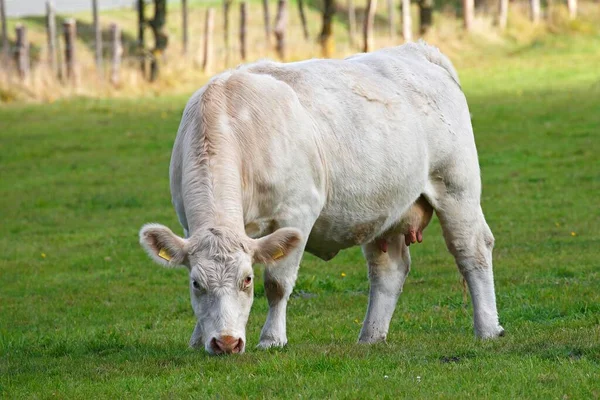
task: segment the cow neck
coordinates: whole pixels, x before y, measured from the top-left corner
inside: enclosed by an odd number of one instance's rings
[[[191,233],[201,229],[224,226],[240,233],[244,233],[240,165],[238,156],[231,149],[225,152],[210,151],[198,157],[192,162],[185,162],[186,167],[183,175],[184,203],[186,215]]]

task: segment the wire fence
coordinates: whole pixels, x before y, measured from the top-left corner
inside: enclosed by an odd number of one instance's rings
[[[73,14],[76,19],[66,18],[62,15],[27,17],[3,23],[4,33],[0,45],[0,84],[4,87],[15,85],[38,96],[39,92],[47,91],[47,97],[68,92],[107,90],[108,82],[116,89],[137,87],[148,80],[149,65],[156,60],[160,66],[160,80],[163,86],[174,86],[176,82],[197,85],[212,74],[244,62],[264,58],[278,59],[274,32],[275,22],[270,20],[271,32],[266,36],[262,2],[252,1],[245,6],[248,10],[245,27],[241,26],[241,11],[238,3],[230,8],[228,41],[225,37],[223,7],[213,7],[214,11],[211,32],[207,35],[207,7],[193,7],[188,10],[187,46],[183,46],[182,8],[173,8],[168,15],[169,44],[166,53],[153,52],[153,39],[144,48],[139,40],[136,9],[130,7],[101,14],[98,26],[101,43],[96,43],[96,26],[93,22],[91,6],[85,13]],[[285,61],[289,61],[322,56],[324,49],[319,38],[321,27],[321,14],[312,9],[308,10],[308,39],[296,2],[288,5],[287,13]],[[367,7],[354,7],[353,0],[347,0],[343,5],[338,3],[335,50],[329,53],[341,57],[363,49],[363,29]],[[407,15],[401,15],[400,0],[380,1],[373,16],[373,48],[403,43],[403,28]],[[69,43],[65,34],[66,23],[72,20],[76,26],[76,35]],[[412,3],[408,18],[419,20],[420,5]],[[511,8],[520,7],[526,15],[532,1],[511,4]],[[420,29],[419,24],[412,24],[413,40],[419,37]],[[100,65],[95,57],[98,45],[102,48]],[[270,2],[271,20],[276,14],[274,3]],[[146,23],[145,36],[152,39],[151,31]],[[243,51],[241,36],[243,30],[247,48]],[[55,30],[50,30],[50,20],[54,20]],[[19,40],[17,32],[24,29],[24,33]],[[356,22],[354,28],[348,25],[351,20]],[[212,43],[205,43],[210,35]],[[395,20],[392,31],[389,24]],[[0,0],[2,6],[8,0]],[[120,33],[115,38],[115,29]],[[211,58],[210,63],[206,61],[207,56]],[[458,13],[453,7],[451,13]]]
[[[99,76],[104,77],[116,62],[120,68],[138,68],[142,74],[142,65],[158,58],[165,69],[180,65],[190,66],[198,73],[204,63],[206,32],[205,10],[194,9],[190,16],[192,22],[189,26],[187,54],[183,55],[183,49],[180,38],[181,32],[171,33],[168,50],[165,54],[157,55],[149,48],[142,47],[133,27],[135,15],[134,9],[122,10],[118,17],[125,28],[119,27],[122,33],[118,39],[113,38],[111,25],[101,22],[100,27],[102,66],[97,66],[94,55],[98,45],[95,40],[95,26],[82,17],[76,20],[76,37],[72,39],[72,44],[66,43],[65,26],[66,19],[57,15],[55,23],[57,29],[53,32],[48,31],[48,23],[41,18],[24,18],[16,28],[21,29],[31,26],[30,35],[26,35],[26,43],[18,43],[16,39],[8,41],[3,50],[4,56],[0,65],[6,75],[15,72],[23,77],[39,69],[52,69],[58,80],[64,80],[70,58],[73,64],[72,69],[81,77],[88,79],[92,70],[99,67]],[[238,9],[232,8],[229,19],[230,32],[226,41],[223,29],[224,19],[222,12],[213,24],[215,28],[212,33],[211,54],[213,61],[212,71],[203,71],[208,73],[232,67],[241,62],[262,58],[276,58],[275,47],[275,38],[272,32],[266,36],[262,12],[259,4],[251,3],[253,10],[246,26],[242,28],[239,24],[241,15]],[[311,21],[308,38],[305,38],[304,27],[293,9],[289,11],[289,22],[286,28],[287,59],[291,60],[322,55],[318,39],[318,20]],[[338,43],[338,54],[353,52],[348,43]],[[240,33],[243,29],[245,35],[247,48],[243,55]],[[29,65],[25,70],[18,63],[26,57]],[[50,36],[55,38],[53,46],[48,46]],[[168,18],[177,19],[178,15],[171,13]],[[39,28],[45,24],[44,31]]]

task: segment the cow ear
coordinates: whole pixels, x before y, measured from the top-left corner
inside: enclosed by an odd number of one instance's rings
[[[187,247],[188,241],[176,235],[168,228],[162,225],[153,223],[144,225],[140,231],[140,243],[152,259],[159,264],[168,267],[174,267],[188,264],[187,255]]]
[[[300,245],[302,238],[300,231],[293,228],[282,228],[277,230],[273,233],[262,238],[255,240],[254,242],[253,263],[271,264],[279,261],[287,256]]]

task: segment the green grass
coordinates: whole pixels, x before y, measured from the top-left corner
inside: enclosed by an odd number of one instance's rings
[[[483,207],[496,238],[495,267],[499,313],[508,336],[495,341],[481,342],[473,338],[470,303],[465,303],[459,275],[444,245],[437,220],[425,233],[425,243],[412,247],[413,267],[393,319],[387,344],[364,346],[355,344],[367,304],[368,282],[359,249],[347,250],[327,264],[306,255],[288,315],[288,346],[281,350],[259,351],[254,348],[268,308],[261,281],[257,281],[256,298],[248,326],[248,352],[242,356],[214,357],[186,348],[195,321],[189,303],[186,270],[166,270],[152,264],[137,243],[137,231],[144,222],[157,221],[179,229],[168,191],[168,164],[170,152],[186,97],[136,100],[75,100],[47,105],[7,105],[0,109],[0,394],[5,398],[244,397],[310,398],[331,397],[354,398],[386,397],[431,398],[598,398],[600,394],[600,208],[600,76],[597,38],[554,37],[513,54],[492,57],[459,71],[470,104],[484,182]]]

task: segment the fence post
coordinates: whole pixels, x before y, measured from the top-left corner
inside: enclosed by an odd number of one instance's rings
[[[535,24],[539,23],[541,15],[541,7],[540,0],[530,0],[531,15],[531,19],[534,24]]]
[[[322,23],[322,27],[321,32],[319,37],[319,41],[321,46],[322,54],[324,58],[328,58],[332,56],[335,50],[335,39],[333,35],[333,19],[335,12],[335,0],[324,0],[323,4]]]
[[[229,12],[231,4],[233,0],[223,0],[223,4],[224,26],[224,37],[225,59],[225,66],[227,67],[229,63],[230,49],[230,42],[229,38],[230,34],[229,29]]]
[[[464,24],[464,28],[467,32],[471,30],[474,17],[474,0],[463,0],[463,12]]]
[[[183,29],[182,36],[182,51],[184,55],[188,55],[188,1],[186,0],[182,0],[182,31]]]
[[[412,26],[411,5],[410,0],[402,0],[402,29],[404,41],[408,42],[412,41]]]
[[[92,0],[93,16],[93,25],[95,36],[95,60],[98,77],[102,79],[103,73],[103,53],[102,34],[99,21],[98,10],[98,0]]]
[[[268,0],[264,0],[262,1],[264,20],[265,34],[267,46],[270,47],[271,39],[270,35],[271,35],[270,17],[269,10]]]
[[[51,0],[46,0],[46,26],[47,32],[48,54],[48,60],[53,74],[56,78],[57,73],[56,50],[56,26],[54,8],[52,4]]]
[[[24,80],[28,77],[30,68],[29,49],[29,44],[27,40],[27,28],[21,24],[17,24],[15,28],[16,38],[16,50],[15,54],[18,72],[20,77]]]
[[[347,0],[348,16],[348,28],[349,42],[351,47],[355,47],[356,29],[356,15],[355,11],[354,0]]]
[[[111,41],[111,52],[112,56],[111,65],[111,70],[110,81],[114,86],[118,86],[120,82],[120,71],[121,59],[123,51],[121,39],[121,31],[119,27],[115,22],[110,25]]]
[[[76,53],[75,49],[76,29],[76,24],[74,19],[69,19],[63,22],[63,26],[65,45],[65,55],[66,73],[66,77],[71,83],[78,84],[78,79],[76,67]]]
[[[8,39],[6,17],[5,4],[5,0],[0,0],[0,19],[2,39],[2,53],[3,63],[7,64],[6,66],[8,67],[10,56],[9,42]]]
[[[246,61],[247,53],[246,51],[247,47],[247,21],[248,5],[246,1],[240,2],[240,51],[242,60]]]
[[[307,22],[304,9],[304,0],[297,0],[298,4],[299,14],[301,21],[305,40],[309,40],[309,33],[307,25]]]
[[[206,12],[205,30],[204,39],[203,69],[204,72],[208,74],[211,72],[213,55],[213,47],[212,43],[213,39],[214,21],[214,8],[208,8]]]
[[[150,61],[149,75],[148,80],[153,83],[158,77],[162,63],[165,59],[165,50],[168,44],[168,36],[165,29],[167,10],[166,6],[167,0],[154,0],[154,16],[147,23],[153,33],[154,41],[154,47],[151,51],[149,59]]]
[[[282,60],[285,59],[285,34],[287,22],[287,0],[278,0],[278,6],[274,31],[276,38],[276,49],[279,56]]]
[[[146,73],[146,64],[145,43],[145,39],[144,35],[146,23],[145,16],[145,4],[144,0],[137,0],[138,22],[138,50],[140,58],[140,68],[143,76],[145,77]]]
[[[569,15],[571,19],[575,19],[577,15],[577,0],[567,0],[568,9],[569,11]]]
[[[509,0],[500,0],[499,3],[498,25],[501,30],[505,30],[507,25],[508,11],[509,4]]]
[[[387,0],[388,15],[389,35],[392,40],[396,37],[395,19],[394,12],[394,0]]]
[[[419,8],[419,31],[421,35],[426,34],[432,25],[433,21],[433,16],[434,0],[418,0],[417,4]]]
[[[368,0],[363,29],[363,35],[364,39],[363,52],[370,52],[373,48],[373,28],[374,18],[377,6],[377,0]]]

